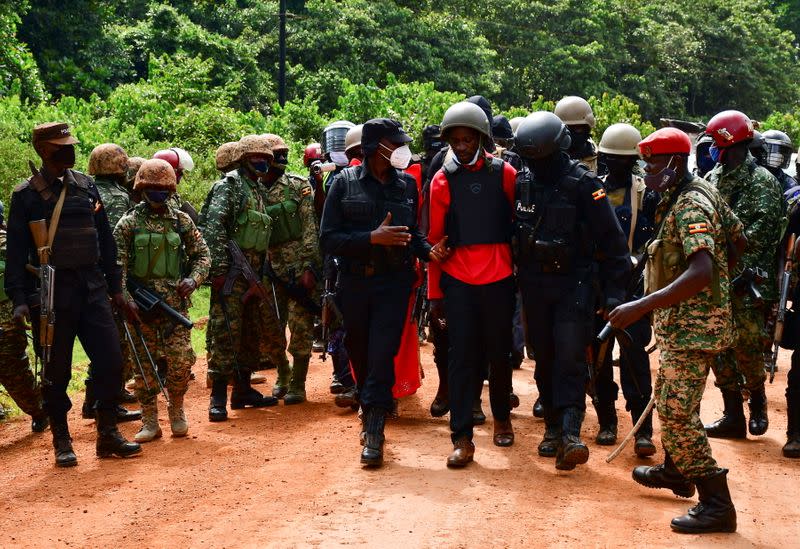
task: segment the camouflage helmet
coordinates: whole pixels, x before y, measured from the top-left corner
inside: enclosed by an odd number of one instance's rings
[[[626,156],[639,156],[638,143],[642,141],[642,136],[638,129],[631,125],[626,123],[617,123],[608,127],[603,134],[599,144],[598,151],[602,153],[607,154]]]
[[[359,124],[348,130],[345,136],[345,152],[346,152],[353,148],[361,145],[362,132],[363,124]]]
[[[477,131],[488,139],[492,138],[491,124],[484,110],[474,103],[464,101],[455,104],[448,108],[443,117],[441,125],[441,136],[443,140],[447,141],[450,130],[457,127],[465,127],[473,129]]]
[[[118,145],[111,143],[107,143],[96,146],[92,151],[88,163],[88,173],[91,175],[123,175],[127,173],[129,159],[127,154],[123,148]]]
[[[519,126],[524,119],[524,117],[515,117],[511,119],[510,119],[509,123],[510,123],[512,130],[513,133],[516,133],[516,131]]]
[[[558,101],[553,112],[563,121],[565,125],[587,125],[594,129],[596,122],[591,106],[585,99],[577,96],[567,96]]]
[[[269,140],[271,152],[282,150],[288,151],[288,146],[282,138],[276,134],[266,133],[268,134],[262,134]]]
[[[248,135],[241,138],[239,142],[240,154],[240,159],[251,155],[258,154],[267,155],[271,160],[274,156],[270,146],[271,145],[269,139],[263,135]]]
[[[571,138],[565,123],[553,113],[546,111],[539,111],[533,113],[524,119],[519,126],[515,135],[516,151],[523,158],[536,160],[545,158],[560,150],[567,150],[571,143]]]
[[[134,186],[134,191],[145,191],[150,190],[174,192],[176,191],[177,184],[175,172],[172,166],[166,161],[162,159],[148,159],[143,162],[136,175]]]
[[[138,171],[142,164],[146,159],[142,157],[137,156],[133,157],[128,157],[128,165],[126,177],[130,186],[132,184]]]
[[[223,172],[227,172],[237,167],[240,160],[241,155],[239,151],[239,142],[228,142],[221,145],[216,151],[215,158],[216,168]]]

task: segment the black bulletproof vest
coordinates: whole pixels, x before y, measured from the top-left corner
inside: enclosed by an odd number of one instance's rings
[[[472,171],[461,168],[451,160],[444,163],[443,170],[448,182],[450,203],[446,219],[445,233],[448,237],[448,245],[453,246],[506,243],[510,242],[511,230],[511,213],[508,199],[503,190],[503,161],[493,157],[491,164],[487,163],[480,170]]]
[[[589,170],[577,161],[571,160],[568,170],[555,185],[538,183],[528,169],[518,177],[515,202],[515,248],[522,261],[540,262],[546,259],[547,254],[543,254],[542,250],[554,250],[566,258],[568,263],[574,267],[585,266],[592,261],[593,252],[585,220],[581,218],[578,206],[578,193],[580,181]]]
[[[340,176],[345,187],[341,205],[346,229],[357,231],[372,231],[380,225],[388,212],[392,214],[391,225],[415,227],[416,223],[413,201],[407,194],[406,181],[400,177],[386,184],[376,184],[377,196],[373,197],[365,187],[365,182],[359,176],[363,167],[352,167],[342,170]],[[371,246],[369,261],[375,265],[391,268],[410,264],[412,259],[410,250],[406,247],[395,246],[391,247],[379,246]]]
[[[67,182],[67,191],[53,243],[50,264],[57,268],[67,268],[72,269],[96,265],[99,259],[99,248],[98,235],[94,222],[94,215],[95,201],[86,188],[72,182]],[[52,209],[49,214],[52,219]]]

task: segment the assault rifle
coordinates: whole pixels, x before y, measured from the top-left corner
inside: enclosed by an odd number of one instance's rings
[[[154,312],[159,312],[174,324],[183,326],[188,329],[193,329],[193,322],[184,316],[179,312],[167,304],[163,298],[159,294],[132,278],[128,278],[127,282],[128,290],[138,308],[147,313]]]
[[[44,219],[29,222],[29,227],[38,253],[40,266],[38,269],[29,265],[27,266],[28,270],[37,274],[40,280],[39,295],[39,337],[40,357],[42,365],[41,375],[43,380],[51,358],[55,324],[54,299],[55,269],[49,264],[50,248],[48,244],[49,240],[47,223]]]
[[[768,273],[759,267],[747,267],[736,277],[731,282],[732,288],[737,295],[749,295],[755,303],[759,304],[763,302],[762,296],[757,287],[763,283],[768,277]]]
[[[769,367],[770,371],[769,376],[769,382],[773,383],[780,344],[783,338],[784,327],[786,318],[786,308],[790,287],[790,283],[796,245],[796,234],[791,234],[787,243],[786,257],[782,274],[780,280],[780,294],[773,340],[772,351]]]
[[[263,266],[263,273],[270,281],[273,286],[273,291],[276,284],[284,290],[289,297],[291,299],[300,305],[313,315],[317,316],[321,314],[322,310],[320,305],[311,298],[307,289],[297,283],[294,271],[289,272],[288,280],[281,278],[273,268],[269,257],[266,257]],[[276,310],[277,308],[277,300],[276,302]]]
[[[223,296],[230,296],[233,290],[233,286],[238,278],[242,276],[248,284],[248,289],[240,299],[243,303],[254,297],[260,301],[266,301],[267,297],[267,291],[262,282],[260,277],[255,272],[239,246],[234,240],[228,240],[227,247],[231,256],[232,263],[227,274],[222,290]]]
[[[331,326],[334,317],[339,314],[334,301],[336,294],[336,278],[338,274],[339,260],[332,258],[335,268],[331,270],[337,273],[337,275],[330,274],[325,278],[324,289],[322,296],[321,311],[320,315],[321,319],[323,349],[321,357],[324,362],[327,357],[327,352]]]

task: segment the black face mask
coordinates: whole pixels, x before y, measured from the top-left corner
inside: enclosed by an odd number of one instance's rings
[[[281,168],[285,170],[285,168],[288,164],[288,152],[275,153],[272,165],[273,168],[279,169]]]
[[[526,159],[525,161],[532,173],[535,181],[545,184],[550,184],[555,185],[560,178],[563,172],[566,159],[565,155],[561,151],[557,151],[550,155],[539,159]]]
[[[75,154],[75,149],[73,145],[64,145],[55,150],[49,159],[65,168],[72,168],[75,164],[76,155]]]
[[[635,162],[633,157],[629,158],[623,157],[606,155],[601,153],[598,159],[598,169],[599,175],[608,175],[606,182],[607,189],[610,190],[624,186],[630,182],[630,178]]]

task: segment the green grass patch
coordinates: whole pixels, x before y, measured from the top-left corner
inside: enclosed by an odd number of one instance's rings
[[[84,392],[84,382],[89,363],[89,359],[77,338],[73,352],[73,360],[72,375],[68,389],[68,394],[73,401],[74,405],[82,404],[82,397],[74,398],[75,394]],[[208,316],[210,297],[210,288],[204,285],[192,295],[192,306],[189,312],[190,319],[195,322]],[[195,326],[191,335],[193,349],[199,358],[206,355],[206,325],[204,321],[201,326]],[[8,417],[16,417],[22,413],[4,389],[0,388],[0,404],[6,411]],[[32,365],[34,358],[32,348],[29,347],[30,360]]]

